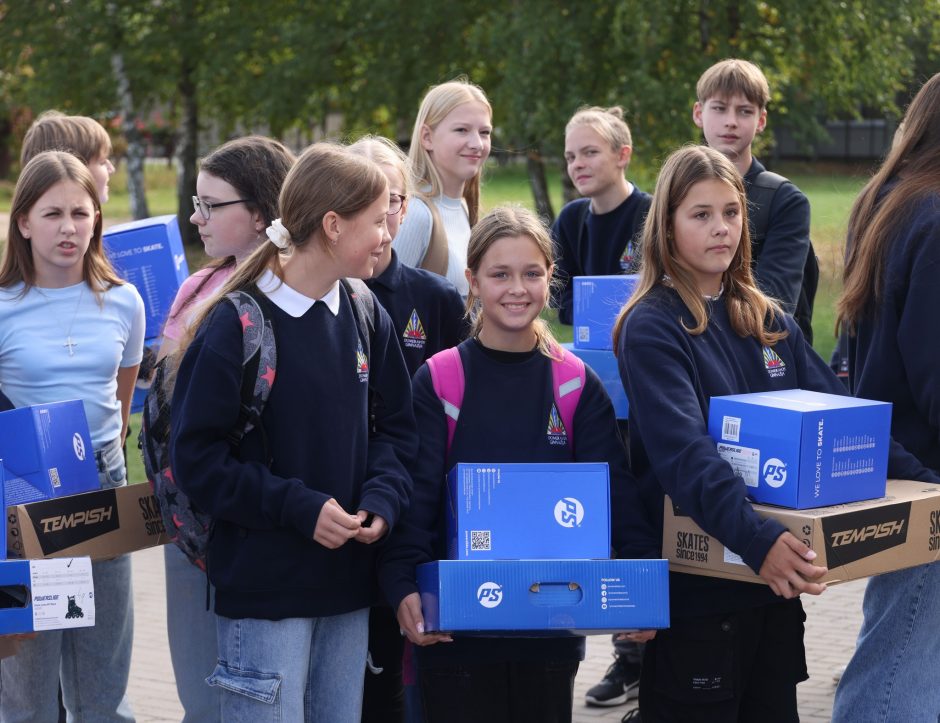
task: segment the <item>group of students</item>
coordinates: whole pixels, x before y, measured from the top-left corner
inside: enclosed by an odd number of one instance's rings
[[[610,469],[612,549],[619,557],[660,557],[664,493],[743,558],[767,586],[672,573],[670,629],[621,635],[645,646],[638,690],[644,721],[797,721],[796,684],[807,678],[800,593],[823,593],[814,553],[777,523],[756,517],[742,482],[719,456],[706,428],[709,399],[716,395],[794,388],[845,393],[789,313],[793,303],[753,262],[747,191],[751,139],[766,121],[766,99],[751,97],[755,65],[725,60],[693,112],[710,145],[683,147],[665,161],[651,198],[623,177],[633,147],[619,114],[593,108],[575,115],[566,132],[566,158],[572,181],[588,199],[564,208],[552,237],[540,220],[520,207],[500,207],[479,218],[480,175],[490,149],[491,108],[481,89],[461,80],[432,87],[421,104],[408,159],[389,141],[369,137],[349,146],[316,143],[296,158],[278,142],[255,136],[230,141],[203,159],[191,218],[214,262],[184,283],[170,312],[161,353],[176,365],[171,448],[176,483],[214,521],[206,562],[213,609],[206,612],[207,576],[167,545],[168,633],[185,720],[262,721],[402,720],[405,713],[431,721],[571,721],[574,676],[584,653],[584,638],[461,638],[424,630],[415,566],[444,556],[443,489],[446,472],[457,462],[606,462]],[[61,137],[25,164],[14,195],[7,248],[0,271],[0,388],[15,406],[78,396],[86,401],[103,485],[126,483],[120,449],[142,344],[143,310],[139,295],[113,273],[101,248],[101,190],[89,168],[108,145],[83,156],[75,139]],[[890,475],[938,482],[936,375],[929,352],[930,274],[940,238],[940,74],[928,81],[910,106],[892,152],[853,207],[840,320],[853,331],[853,390],[895,403]],[[98,626],[25,639],[17,656],[2,661],[0,720],[57,720],[56,685],[74,720],[133,721],[125,693],[132,624],[127,556],[94,565]],[[934,720],[940,709],[931,653],[937,652],[937,565],[872,578],[859,645],[836,695],[836,720]],[[570,429],[560,428],[551,368],[567,355],[540,316],[554,295],[566,303],[555,272],[582,273],[585,258],[616,264],[603,274],[638,269],[639,287],[619,316],[613,339],[630,405],[629,458],[607,392],[588,368]],[[243,318],[224,297],[245,290],[261,300],[276,337],[277,369],[260,422],[236,444],[229,437],[241,414]],[[426,361],[456,346],[466,388],[459,410],[444,404]],[[356,288],[345,279],[366,279],[376,302],[365,325]],[[401,679],[417,675],[418,703],[404,706]],[[795,268],[807,255],[777,249],[772,257]],[[618,212],[642,222],[639,234],[624,232]],[[780,200],[801,208],[800,193],[787,188]],[[68,126],[61,115],[36,121]]]

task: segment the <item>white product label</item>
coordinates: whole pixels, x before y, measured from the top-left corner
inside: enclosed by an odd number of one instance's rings
[[[724,552],[723,557],[724,562],[728,564],[745,565],[743,559],[738,555],[727,548],[724,548]]]
[[[33,611],[33,627],[35,631],[95,626],[95,605],[91,561],[87,557],[30,561],[31,594]]]
[[[722,431],[721,435],[722,439],[728,441],[736,443],[740,441],[740,435],[741,419],[736,417],[724,416],[722,424]]]
[[[578,342],[590,342],[590,327],[586,326],[577,326]]]
[[[735,473],[741,476],[747,486],[757,488],[760,469],[760,451],[754,448],[718,443],[717,450],[720,456],[731,465]]]

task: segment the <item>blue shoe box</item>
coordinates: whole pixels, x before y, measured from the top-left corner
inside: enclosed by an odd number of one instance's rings
[[[0,451],[5,473],[5,508],[34,501],[66,496],[100,489],[94,452],[82,401],[73,400],[18,408],[0,413]]]
[[[166,215],[141,220],[112,227],[105,231],[103,240],[106,253],[120,276],[134,285],[142,296],[146,312],[146,324],[145,339],[152,339],[161,336],[163,326],[180,285],[189,274],[176,215]]]
[[[0,459],[0,511],[2,511],[3,517],[2,525],[0,525],[0,541],[0,560],[7,560],[7,528],[8,522],[6,512],[7,508],[5,500],[5,473],[2,459]]]
[[[639,275],[613,275],[609,276],[589,276],[573,277],[573,322],[574,346],[579,349],[613,350],[613,326],[620,311],[632,294],[639,280]]]
[[[417,576],[426,630],[468,633],[495,633],[500,635],[561,636],[669,627],[668,561],[664,560],[562,560],[437,561],[418,565]]]
[[[91,562],[87,556],[69,559],[0,561],[0,635],[95,626],[95,606]]]
[[[608,558],[610,554],[609,474],[607,463],[535,463],[529,464],[459,463],[450,471],[447,482],[447,512],[448,558],[452,560],[482,560],[532,558]]]
[[[798,509],[813,508],[881,497],[885,496],[891,413],[891,403],[799,390],[787,390],[711,398],[708,431],[717,443],[719,453],[746,482],[749,497],[757,502]]]
[[[567,343],[562,345],[578,357],[598,375],[612,402],[617,420],[628,420],[629,412],[629,403],[620,377],[616,354],[610,350],[580,349],[571,344]]]

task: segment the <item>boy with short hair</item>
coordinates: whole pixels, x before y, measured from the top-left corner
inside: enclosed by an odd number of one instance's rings
[[[779,175],[769,173],[752,154],[752,144],[756,135],[765,129],[770,92],[766,77],[755,64],[739,59],[727,59],[713,65],[702,74],[696,86],[697,99],[692,110],[693,121],[703,132],[707,144],[729,158],[744,178],[748,200],[752,248],[752,268],[761,290],[783,303],[785,309],[794,315],[808,340],[812,342],[811,324],[813,287],[811,292],[804,288],[804,272],[809,262],[816,263],[809,243],[810,207],[806,196],[791,182]]]

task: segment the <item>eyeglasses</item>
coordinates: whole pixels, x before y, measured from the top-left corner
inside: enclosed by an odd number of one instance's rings
[[[405,195],[390,193],[389,198],[389,209],[387,213],[388,216],[393,216],[398,214],[402,210],[404,202],[406,199]]]
[[[194,195],[192,198],[194,210],[199,212],[205,221],[210,220],[212,208],[220,208],[239,203],[247,203],[252,202],[248,199],[240,199],[229,201],[212,203],[201,199]]]

